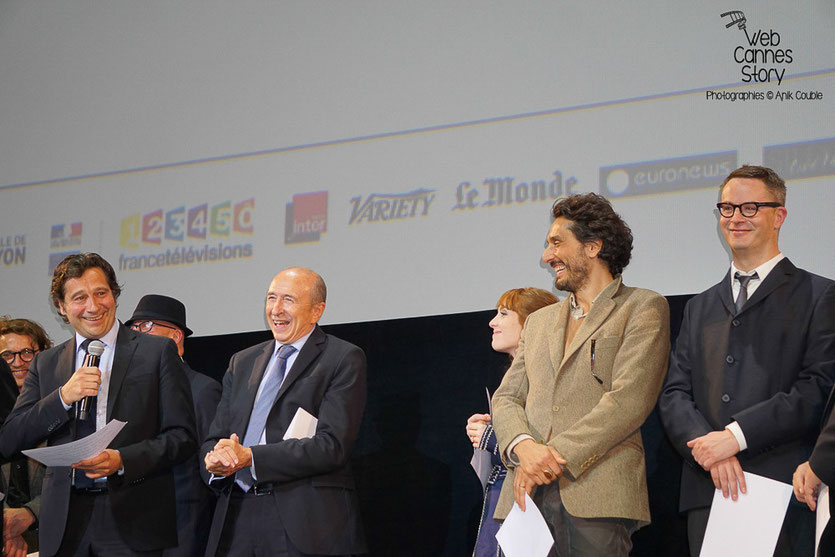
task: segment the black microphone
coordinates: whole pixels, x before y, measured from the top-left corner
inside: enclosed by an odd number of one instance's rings
[[[104,344],[99,340],[92,340],[87,347],[87,355],[86,355],[83,363],[83,367],[97,367],[100,361],[100,357],[104,351]],[[79,419],[83,420],[87,420],[89,415],[89,407],[91,406],[94,396],[85,396],[80,402],[79,415]]]

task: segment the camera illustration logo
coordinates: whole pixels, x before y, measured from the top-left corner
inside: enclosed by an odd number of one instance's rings
[[[735,26],[745,34],[745,42],[734,47],[732,55],[734,62],[739,64],[743,83],[769,83],[774,82],[781,85],[786,73],[787,66],[794,61],[792,49],[784,47],[780,33],[771,28],[767,30],[758,29],[749,33],[746,15],[741,10],[731,10],[720,14],[720,18],[728,18],[724,28],[729,29]]]
[[[742,11],[729,11],[724,13],[719,16],[723,18],[726,16],[730,18],[730,22],[725,25],[726,29],[731,27],[737,25],[739,29],[745,31],[747,38],[746,23],[746,17]]]

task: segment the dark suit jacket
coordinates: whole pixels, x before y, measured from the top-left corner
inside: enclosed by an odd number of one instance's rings
[[[11,370],[8,365],[4,360],[0,359],[0,421],[4,421],[14,406],[18,392],[16,384],[14,381]],[[8,490],[8,486],[2,474],[0,474],[0,493],[4,494],[4,498]],[[14,455],[10,454],[1,454],[3,463],[9,459]],[[2,529],[0,529],[0,544],[4,543],[4,539]]]
[[[13,408],[19,393],[17,386],[15,382],[10,368],[4,360],[0,359],[0,422],[4,421]]]
[[[288,536],[301,552],[319,554],[356,554],[366,552],[349,458],[359,430],[366,399],[366,362],[364,353],[357,347],[325,333],[317,326],[297,356],[280,389],[266,424],[266,444],[251,447],[258,483],[272,483],[275,487],[272,495]],[[275,341],[271,340],[234,354],[223,380],[223,393],[208,439],[202,446],[201,456],[205,456],[221,438],[228,438],[234,432],[243,440],[260,382],[275,348]],[[222,530],[234,476],[210,484],[221,489],[206,555],[214,555]],[[312,438],[281,440],[299,407],[318,418],[316,434]],[[263,534],[267,536],[275,534],[274,524],[263,524]]]
[[[171,467],[192,455],[196,447],[191,399],[181,361],[171,340],[137,333],[120,324],[110,378],[107,408],[107,420],[118,419],[128,423],[108,447],[119,450],[123,462],[124,474],[107,477],[108,493],[120,536],[134,550],[155,550],[176,544],[176,522],[173,477]],[[14,408],[0,431],[0,454],[7,455],[36,446],[45,439],[50,446],[72,442],[73,411],[64,410],[57,391],[74,373],[76,348],[74,338],[36,356]],[[61,544],[67,519],[71,488],[71,469],[67,467],[48,467],[44,478],[40,519],[40,551],[43,556],[53,555]]]
[[[204,483],[200,474],[203,464],[196,453],[187,460],[173,469],[177,504],[177,517],[178,545],[163,552],[164,557],[200,557],[204,554],[216,500],[216,496]],[[198,444],[206,437],[221,397],[221,385],[215,380],[190,368],[187,363],[183,365],[189,384],[194,407]]]
[[[835,515],[835,412],[832,411],[835,404],[835,389],[830,395],[824,415],[822,430],[809,460],[810,466],[815,473],[830,489],[829,505],[830,509],[830,520],[822,536],[819,548],[820,556],[835,554],[835,524],[832,519]]]
[[[38,518],[40,514],[41,496],[42,485],[46,467],[35,460],[20,455],[19,459],[14,457],[11,462],[2,464],[2,475],[4,483],[9,488],[7,493],[5,489],[1,489],[7,495],[4,501],[3,508],[22,507],[28,509],[35,518],[35,522],[30,528],[23,532],[23,536],[28,545],[28,552],[34,552],[38,550]],[[20,475],[15,475],[21,470],[25,470],[26,485],[16,485],[15,478],[21,480]],[[21,492],[22,488],[26,490],[28,497],[24,496]]]
[[[709,474],[695,463],[686,442],[737,421],[745,436],[748,448],[737,455],[743,470],[790,484],[795,467],[808,459],[814,443],[826,399],[835,379],[835,282],[794,267],[788,259],[784,259],[767,275],[738,315],[735,311],[729,274],[717,285],[691,299],[685,309],[681,330],[671,357],[668,375],[659,403],[661,417],[669,438],[685,459],[682,476],[680,507],[682,511],[710,505],[715,490]]]

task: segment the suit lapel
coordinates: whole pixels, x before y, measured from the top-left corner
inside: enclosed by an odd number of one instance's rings
[[[612,299],[619,289],[621,285],[621,278],[617,277],[599,294],[588,314],[584,319],[567,349],[560,365],[560,369],[564,366],[569,359],[582,347],[595,331],[599,329],[617,305]]]
[[[315,326],[311,335],[300,351],[290,370],[286,374],[285,379],[278,392],[276,400],[279,400],[283,395],[321,353],[326,339],[325,335],[318,326]]]
[[[744,312],[763,300],[777,288],[789,280],[796,269],[787,258],[783,258],[772,270],[766,277],[743,307],[740,313]]]
[[[134,332],[120,324],[118,331],[112,366],[110,373],[109,388],[107,396],[107,410],[106,412],[107,420],[110,420],[113,408],[117,399],[137,346],[135,338],[138,333]]]
[[[730,314],[735,314],[736,312],[731,285],[731,280],[730,269],[718,286],[718,294],[720,300]]]
[[[252,366],[253,371],[250,375],[247,385],[247,387],[243,393],[243,399],[240,403],[242,408],[247,412],[237,412],[238,419],[237,423],[232,424],[231,432],[238,432],[242,440],[244,436],[253,410],[256,396],[267,367],[275,351],[275,340],[267,343],[261,353],[256,356]]]
[[[56,379],[59,385],[64,385],[70,378],[75,371],[77,349],[75,339],[75,335],[73,332],[73,338],[65,343],[65,345],[61,353],[58,358],[58,364],[56,372]]]
[[[833,410],[833,406],[835,406],[835,389],[835,388],[831,391],[826,404],[824,408],[823,416],[821,421],[820,428],[824,429]]]
[[[559,304],[560,309],[558,313],[551,332],[553,340],[548,342],[552,364],[554,370],[559,370],[565,353],[565,336],[567,320],[569,320],[570,302],[568,298]]]

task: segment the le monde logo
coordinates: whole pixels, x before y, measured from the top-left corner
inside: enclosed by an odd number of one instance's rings
[[[736,25],[738,29],[744,32],[745,44],[741,44],[735,47],[733,53],[733,59],[740,67],[743,82],[768,83],[775,81],[780,85],[785,75],[787,65],[793,62],[792,52],[791,48],[783,48],[780,34],[771,29],[767,31],[759,29],[750,34],[746,26],[746,17],[742,11],[729,11],[719,15],[730,20],[724,25],[728,29]]]

